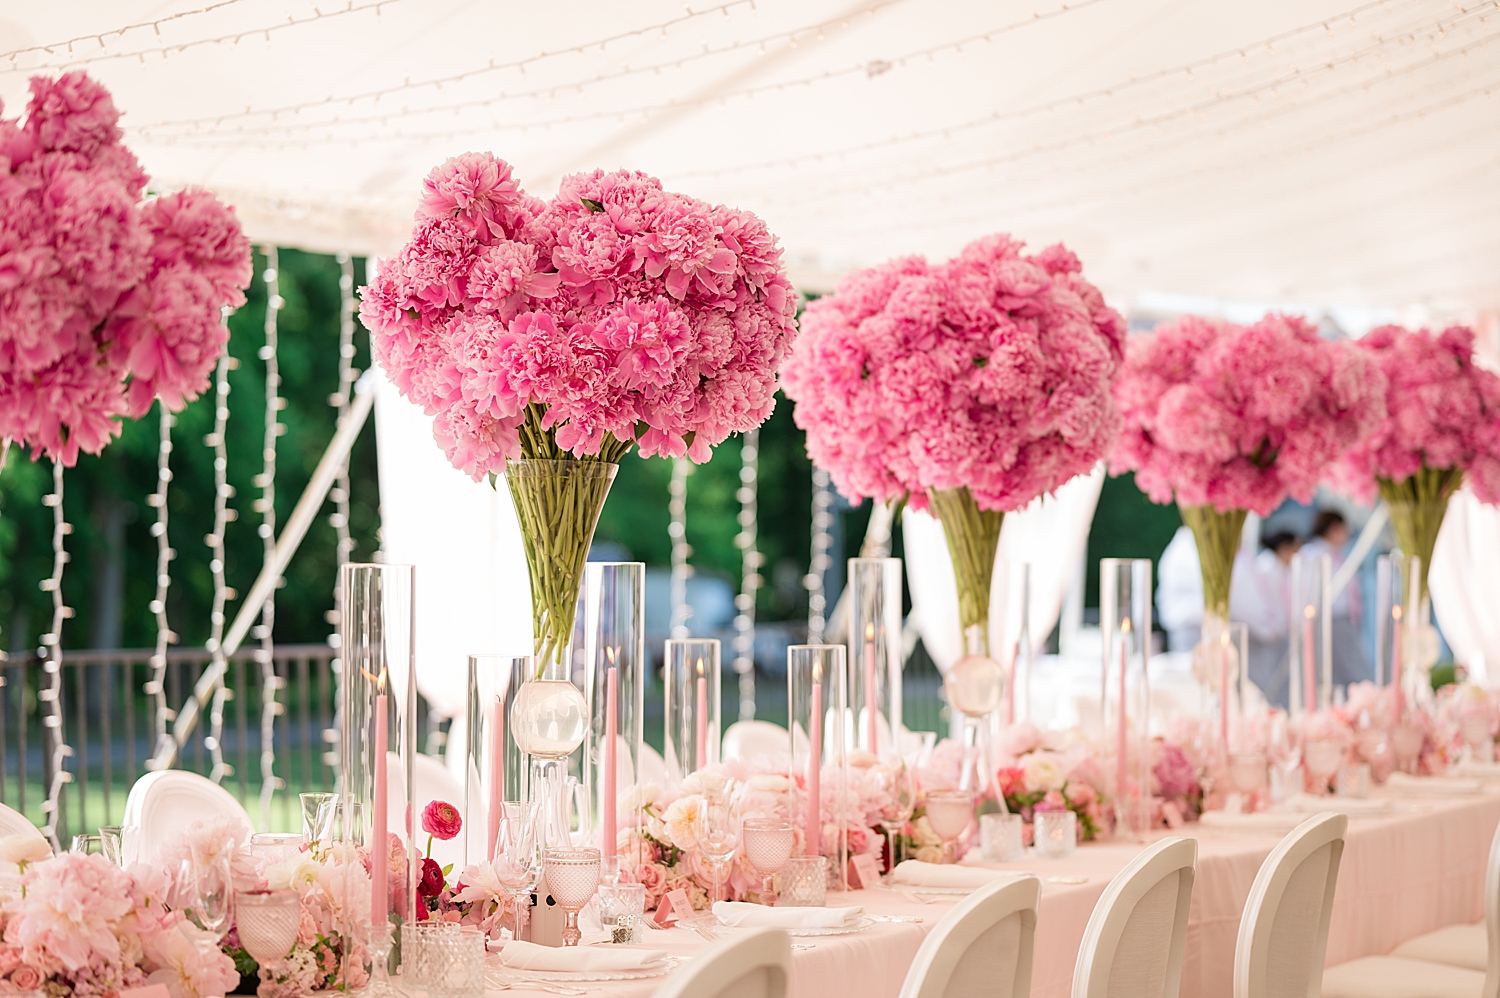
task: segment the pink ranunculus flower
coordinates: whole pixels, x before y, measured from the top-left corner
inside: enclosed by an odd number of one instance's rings
[[[21,965],[12,971],[8,979],[11,984],[22,992],[32,991],[39,988],[42,980],[42,975],[37,969],[28,965]]]
[[[447,841],[457,836],[462,828],[463,822],[461,814],[456,806],[445,801],[433,800],[424,808],[421,821],[423,830],[440,840]]]

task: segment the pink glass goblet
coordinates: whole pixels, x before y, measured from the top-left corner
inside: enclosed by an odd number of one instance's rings
[[[566,919],[563,935],[564,946],[577,946],[581,935],[577,925],[578,912],[596,892],[600,881],[601,853],[597,848],[556,848],[545,851],[543,870],[547,891],[564,911]]]
[[[771,817],[749,817],[744,820],[742,831],[743,848],[747,860],[763,878],[760,894],[762,904],[773,907],[777,900],[774,881],[775,876],[785,867],[795,846],[795,828],[789,820]]]
[[[1344,746],[1338,742],[1330,739],[1315,739],[1308,741],[1304,747],[1303,763],[1314,783],[1317,795],[1324,796],[1328,794],[1330,780],[1338,771],[1344,756]]]
[[[926,815],[934,833],[942,840],[945,857],[953,848],[955,842],[968,826],[973,818],[974,805],[972,795],[966,791],[948,790],[936,790],[928,793],[926,800]]]
[[[294,890],[239,892],[235,898],[236,924],[241,944],[261,968],[261,989],[274,984],[278,967],[286,960],[298,938],[301,914],[299,896]]]

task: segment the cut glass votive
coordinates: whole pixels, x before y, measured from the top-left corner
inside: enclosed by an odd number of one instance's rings
[[[828,875],[827,857],[820,856],[804,857],[790,858],[781,873],[781,889],[779,902],[782,906],[797,907],[820,907],[825,905]]]
[[[981,842],[984,859],[991,862],[1015,862],[1024,858],[1023,828],[1024,822],[1021,815],[1013,813],[985,814],[980,817]]]
[[[413,944],[407,970],[412,985],[425,990],[429,998],[483,998],[484,988],[485,936],[474,927],[460,927],[451,923],[437,922],[410,926],[404,931],[411,932]]]
[[[1077,841],[1077,817],[1071,810],[1036,812],[1034,816],[1034,841],[1036,854],[1039,858],[1052,859],[1066,859],[1075,854]]]
[[[613,884],[602,884],[597,888],[599,918],[603,929],[611,935],[611,942],[617,944],[633,944],[641,942],[642,924],[646,899],[646,891],[644,885],[633,883],[617,883]]]

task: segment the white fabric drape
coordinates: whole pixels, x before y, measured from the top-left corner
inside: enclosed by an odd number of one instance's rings
[[[415,564],[417,671],[418,689],[439,716],[458,717],[465,712],[468,655],[478,653],[529,653],[531,637],[529,585],[521,539],[512,504],[503,477],[492,487],[486,482],[475,482],[451,466],[433,439],[431,420],[381,375],[375,407],[381,523],[381,548],[386,562]]]
[[[1084,552],[1105,474],[1102,465],[1092,473],[1075,478],[1058,489],[1054,495],[1041,497],[1019,512],[1005,515],[991,589],[990,646],[994,657],[1006,661],[1020,631],[1020,565],[1031,563],[1030,635],[1034,650],[1042,648],[1059,617],[1065,594]],[[929,654],[942,672],[960,656],[962,648],[956,590],[951,563],[940,524],[928,514],[907,509],[903,516],[905,563],[913,603],[912,620]]]
[[[1451,498],[1434,551],[1429,581],[1434,613],[1440,628],[1459,664],[1467,665],[1471,678],[1482,683],[1488,680],[1488,663],[1493,662],[1500,671],[1500,566],[1500,510],[1480,503],[1467,485]]]

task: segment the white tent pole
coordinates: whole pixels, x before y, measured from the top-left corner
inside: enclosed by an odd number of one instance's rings
[[[1330,585],[1330,599],[1335,599],[1341,594],[1361,565],[1383,530],[1389,515],[1388,507],[1382,503],[1376,507],[1367,521],[1356,543],[1337,572],[1333,576]]]

